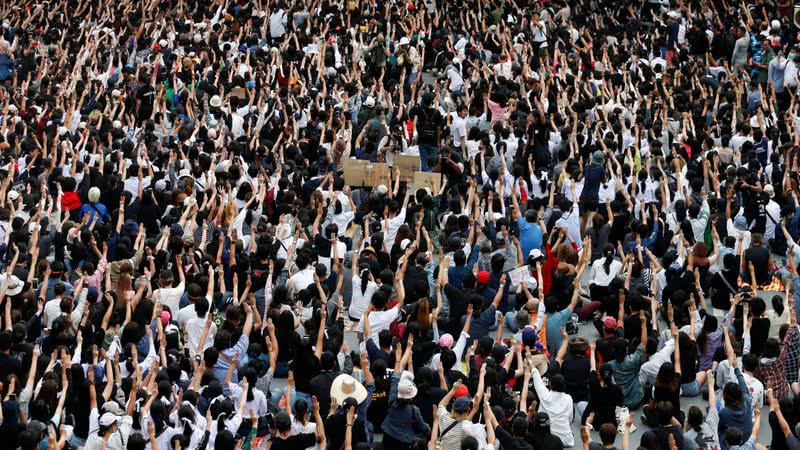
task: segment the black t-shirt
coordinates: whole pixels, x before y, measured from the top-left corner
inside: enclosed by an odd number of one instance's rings
[[[450,320],[444,328],[446,332],[454,336],[459,336],[462,329],[460,321],[462,317],[466,315],[468,304],[468,297],[460,290],[448,283],[444,287],[444,292],[447,297],[450,307]]]
[[[614,221],[611,228],[611,232],[608,239],[608,242],[613,245],[620,241],[624,241],[624,239],[628,229],[629,229],[628,224],[630,220],[630,213],[626,210],[624,210],[614,217]]]
[[[316,443],[316,435],[312,433],[305,433],[292,436],[285,439],[278,436],[271,439],[271,449],[276,450],[280,450],[284,449],[289,450],[303,449],[304,448],[313,447]]]
[[[330,449],[337,449],[344,448],[344,444],[347,426],[346,421],[346,415],[339,407],[336,412],[325,420],[325,430],[327,442]],[[362,442],[367,442],[366,430],[366,426],[362,418],[356,418],[353,425],[352,442],[353,447]]]
[[[659,426],[653,430],[657,436],[660,448],[666,449],[670,448],[669,441],[669,435],[673,434],[677,450],[683,450],[684,446],[683,434],[679,426],[673,425],[669,426]]]
[[[21,361],[16,358],[5,353],[0,353],[0,380],[4,380],[9,376],[7,375],[13,374],[20,378],[22,377],[21,368]]]
[[[750,353],[760,357],[763,353],[766,341],[769,337],[770,325],[771,323],[769,318],[763,317],[759,317],[753,319],[750,331],[751,339],[751,348]],[[743,321],[740,314],[739,317],[732,322],[736,331],[737,338],[741,339],[744,329]]]
[[[673,416],[679,420],[681,419],[680,398],[681,373],[675,373],[677,386],[674,391],[666,386],[660,386],[656,385],[653,389],[654,393],[653,398],[655,402],[664,401],[669,401],[673,407]]]
[[[433,405],[437,405],[446,395],[446,391],[438,387],[431,387],[425,395],[417,395],[414,400],[415,405],[419,408],[421,416],[426,423],[431,424],[433,420],[433,416],[432,409]]]
[[[592,425],[597,428],[606,423],[616,424],[615,408],[623,405],[623,394],[621,388],[614,384],[602,386],[600,382],[596,371],[591,371],[588,378],[590,397],[587,407],[587,411],[591,413],[595,413],[595,418]]]
[[[375,390],[372,395],[372,400],[367,411],[367,419],[373,424],[373,430],[379,430],[385,418],[386,418],[389,407],[388,399],[390,388],[390,381],[388,377],[376,378],[375,381]]]
[[[737,270],[719,271],[714,274],[711,279],[711,287],[710,294],[712,306],[718,309],[729,310],[731,305],[730,300],[731,296],[737,294],[736,289],[738,285],[738,277],[739,275]]]
[[[602,362],[609,362],[614,359],[614,351],[613,342],[619,337],[625,337],[625,333],[622,327],[618,327],[612,336],[600,338],[596,342],[596,352],[600,357]],[[638,316],[635,321],[639,321]]]
[[[566,385],[566,392],[571,395],[575,402],[584,401],[588,400],[589,391],[587,381],[590,369],[590,363],[588,358],[583,355],[577,355],[569,351],[561,367],[561,373],[564,377]]]
[[[563,450],[563,444],[559,438],[552,433],[532,432],[528,432],[525,440],[538,450]],[[529,429],[532,427],[529,423]]]
[[[438,133],[444,125],[444,119],[442,115],[437,109],[418,107],[413,108],[410,115],[412,119],[417,118],[417,122],[418,140],[419,144],[436,146],[438,143]]]
[[[27,372],[31,365],[32,360],[32,356],[34,345],[30,343],[26,342],[22,342],[13,346],[11,352],[12,357],[13,357],[20,361],[21,365],[21,369],[23,372]]]
[[[150,85],[144,85],[136,92],[136,97],[140,103],[138,113],[139,120],[144,120],[149,119],[152,114],[155,97],[156,93],[154,88]]]
[[[403,280],[403,284],[407,298],[407,302],[411,303],[418,299],[427,297],[429,292],[427,273],[423,268],[417,267],[416,265],[408,267],[405,276]],[[417,286],[424,286],[424,295],[418,295]]]
[[[745,251],[746,270],[749,270],[749,263],[752,262],[754,268],[756,283],[760,285],[768,284],[770,280],[769,272],[770,273],[769,261],[770,255],[769,249],[764,246],[753,246]]]

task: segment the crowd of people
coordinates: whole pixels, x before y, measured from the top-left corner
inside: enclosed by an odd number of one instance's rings
[[[790,0],[673,0],[312,0],[5,0],[0,6],[0,450],[167,450],[300,449],[559,450],[563,448],[669,450],[797,450],[800,418],[800,306],[800,185],[799,32]],[[352,159],[389,165],[391,180],[368,186],[345,182],[344,167]],[[420,170],[441,178],[441,188],[421,187],[394,166],[399,155],[418,156]],[[758,438],[763,423],[771,429],[771,439]]]

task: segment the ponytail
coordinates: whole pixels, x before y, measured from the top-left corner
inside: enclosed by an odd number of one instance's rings
[[[187,443],[187,444],[191,442],[191,438],[194,430],[193,423],[190,418],[182,418],[181,420],[183,423],[183,431],[182,435],[183,439],[183,442]]]
[[[614,252],[613,248],[607,248],[604,252],[605,256],[605,260],[603,264],[604,269],[606,273],[606,274],[610,274],[610,267],[613,260]]]
[[[217,434],[221,433],[222,431],[226,430],[226,428],[225,421],[227,417],[227,413],[223,413],[218,414],[220,415],[217,418]]]
[[[361,288],[362,296],[365,295],[368,286],[370,269],[365,267],[361,270],[360,274],[361,280]]]

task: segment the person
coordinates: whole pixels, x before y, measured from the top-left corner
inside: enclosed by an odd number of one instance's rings
[[[413,381],[413,375],[403,370],[411,357],[410,346],[402,354],[399,345],[395,357],[395,369],[391,377],[391,384],[389,398],[389,410],[386,418],[381,426],[384,433],[384,445],[393,448],[410,448],[415,443],[418,436],[430,433],[430,426],[423,421],[418,408],[409,402],[416,396],[417,389]]]
[[[627,354],[627,350],[628,342],[623,338],[618,338],[613,342],[614,354],[614,359],[609,362],[610,367],[613,371],[615,382],[621,387],[623,394],[623,405],[631,410],[637,409],[641,405],[644,398],[644,393],[638,374],[645,355],[648,338],[648,332],[646,324],[646,318],[643,311],[639,311],[639,317],[641,324],[641,331],[639,344],[636,349],[632,354]]]
[[[570,447],[574,445],[574,437],[570,425],[573,414],[573,404],[571,396],[563,391],[566,388],[563,376],[559,374],[550,377],[550,386],[549,388],[544,385],[541,375],[538,369],[534,369],[531,373],[533,383],[536,393],[540,400],[540,404],[543,411],[548,413],[551,419],[551,430],[553,434],[560,438],[562,443],[566,447]]]
[[[707,413],[704,415],[701,409],[696,406],[691,406],[688,410],[686,417],[684,435],[685,448],[693,450],[703,448],[719,448],[718,426],[719,422],[719,414],[717,410],[716,394],[714,380],[714,374],[712,370],[708,370],[707,375],[709,390]]]
[[[730,345],[730,338],[727,328],[725,332],[726,340],[726,355],[729,366],[733,369],[737,382],[727,382],[723,387],[723,398],[725,406],[719,410],[719,424],[718,429],[721,439],[720,444],[721,448],[726,449],[733,446],[738,446],[746,443],[744,438],[756,429],[752,419],[754,412],[759,409],[752,407],[750,390],[739,367],[737,358]],[[736,430],[728,433],[728,429]]]

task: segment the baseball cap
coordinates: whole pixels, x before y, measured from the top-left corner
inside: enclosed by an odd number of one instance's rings
[[[740,215],[741,216],[737,216],[734,220],[734,228],[740,231],[744,231],[748,229],[747,221],[745,217]]]
[[[461,414],[468,413],[470,405],[470,401],[467,396],[463,396],[456,399],[453,404],[453,411],[456,413]]]
[[[606,316],[603,320],[603,325],[605,329],[610,330],[615,330],[617,327],[617,321],[614,317],[610,316]]]
[[[439,339],[439,343],[440,347],[447,348],[452,348],[454,344],[454,340],[451,334],[447,333],[442,335]]]
[[[477,275],[476,280],[478,284],[484,284],[482,285],[488,284],[489,279],[489,275],[488,271],[479,271]]]
[[[548,427],[550,424],[550,418],[548,413],[544,412],[538,412],[535,417],[536,422],[539,427]]]
[[[467,387],[466,386],[462,384],[455,392],[454,394],[454,398],[468,397],[469,396],[469,392]]]
[[[116,422],[119,416],[109,412],[103,414],[100,418],[99,422],[101,426],[106,427],[110,426],[111,425]]]
[[[523,343],[526,347],[531,347],[535,344],[537,336],[535,331],[532,326],[527,326],[522,330],[521,339]]]

